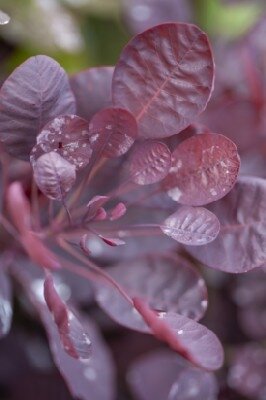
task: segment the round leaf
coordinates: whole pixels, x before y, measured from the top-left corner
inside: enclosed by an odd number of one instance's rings
[[[134,151],[130,159],[130,172],[131,180],[136,183],[142,185],[151,184],[159,181],[163,179],[167,174],[170,168],[171,164],[171,155],[170,151],[166,145],[160,142],[152,141],[147,141],[138,145]]]
[[[75,115],[64,115],[56,118],[47,124],[42,130],[37,137],[37,144],[33,147],[30,158],[31,163],[34,165],[38,158],[45,153],[53,151],[58,153],[66,160],[78,169],[85,167],[89,162],[92,151],[89,140],[88,122],[85,120]]]
[[[213,242],[202,247],[188,247],[187,249],[196,259],[209,266],[223,271],[235,273],[241,273],[266,264],[266,181],[262,179],[253,177],[242,177],[237,183],[229,195],[220,201],[214,203],[210,206],[210,210],[218,216],[221,226],[220,233]]]
[[[179,132],[188,126],[194,118],[204,110],[209,99],[213,86],[213,74],[214,66],[211,51],[207,37],[200,29],[193,25],[176,23],[169,23],[156,26],[134,37],[123,50],[114,72],[112,88],[114,105],[128,109],[135,117],[138,123],[140,136],[147,138],[158,138],[167,137]]]
[[[61,114],[70,114],[75,112],[75,100],[68,81],[68,78],[65,72],[56,61],[46,56],[41,55],[30,58],[16,69],[8,78],[4,83],[0,92],[0,139],[5,145],[7,151],[12,155],[21,159],[28,160],[31,149],[35,145],[36,137],[46,123]]]
[[[167,235],[179,242],[184,244],[197,246],[206,244],[214,240],[218,235],[220,228],[220,224],[218,218],[213,213],[202,207],[195,207],[183,206],[176,212],[167,218],[161,226],[162,231]]]
[[[42,155],[37,161],[34,166],[34,178],[40,190],[48,197],[53,200],[62,200],[66,194],[72,187],[75,182],[76,176],[75,166],[71,164],[63,158],[56,152],[51,152]]]
[[[118,282],[131,297],[138,296],[145,298],[151,307],[158,311],[170,311],[177,312],[196,320],[200,319],[206,310],[207,306],[207,292],[205,284],[197,272],[187,261],[180,257],[157,255],[153,257],[149,256],[145,257],[113,267],[107,268],[107,272]],[[147,332],[147,327],[143,320],[133,307],[117,292],[113,288],[100,284],[97,288],[96,299],[103,310],[112,318],[119,323],[129,328],[144,332]]]
[[[91,136],[90,141],[91,145],[95,151],[104,157],[111,158],[120,156],[127,152],[134,142],[137,136],[137,124],[135,119],[128,111],[121,108],[107,108],[97,113],[91,120],[89,125],[89,129]]]
[[[164,187],[168,190],[168,195],[174,200],[182,204],[198,206],[210,203],[223,197],[231,190],[235,183],[239,172],[240,162],[236,146],[231,140],[222,135],[218,134],[205,134],[197,135],[190,138],[181,143],[174,151],[172,155],[172,166],[168,175],[163,183]]]

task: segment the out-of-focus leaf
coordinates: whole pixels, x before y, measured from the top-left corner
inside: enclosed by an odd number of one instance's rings
[[[262,179],[254,177],[241,177],[230,193],[223,199],[210,205],[210,209],[219,219],[221,226],[220,232],[216,239],[211,243],[204,246],[195,248],[190,246],[186,249],[197,259],[208,266],[228,272],[235,273],[241,273],[266,264],[266,255],[265,251],[266,245],[266,181]]]
[[[66,160],[57,153],[53,151],[52,152],[43,154],[41,157],[39,157],[34,165],[34,178],[36,183],[41,191],[48,197],[53,200],[57,200],[62,201],[66,194],[72,187],[75,182],[76,178],[76,171],[75,166]]]
[[[131,180],[136,183],[142,185],[151,184],[159,181],[163,179],[167,174],[170,168],[171,164],[171,155],[170,151],[167,146],[163,143],[155,141],[146,141],[138,144],[134,150],[130,158],[130,163],[129,167]]]
[[[47,124],[37,136],[37,143],[31,151],[30,160],[33,166],[41,155],[53,151],[57,153],[70,163],[74,165],[77,170],[86,166],[89,162],[92,151],[90,146],[89,139],[88,122],[85,120],[75,115],[67,115],[63,116],[59,116]]]
[[[82,360],[76,359],[67,354],[62,347],[59,333],[44,299],[43,292],[44,277],[40,270],[24,265],[23,266],[17,265],[12,270],[15,277],[23,287],[32,304],[39,316],[47,334],[52,355],[55,363],[65,381],[68,388],[73,397],[83,400],[114,400],[114,385],[114,368],[110,353],[95,325],[87,318],[78,317],[88,334],[91,340],[93,348],[92,354],[90,359]],[[77,317],[79,312],[73,309]]]
[[[9,278],[5,272],[3,268],[3,265],[0,265],[0,338],[4,337],[9,332],[11,324],[13,312],[12,305],[12,293]]]
[[[98,113],[94,115],[89,124],[89,130],[91,135],[90,142],[94,152],[104,157],[111,158],[120,156],[126,153],[135,141],[138,133],[138,129],[136,121],[132,114],[123,108],[108,108],[98,112]]]
[[[194,118],[204,110],[209,99],[213,85],[213,60],[207,36],[194,25],[174,23],[169,23],[156,26],[138,35],[129,42],[122,52],[114,72],[112,89],[114,105],[126,108],[134,115],[138,123],[140,136],[148,138],[158,138],[167,137],[179,132],[188,126]]]
[[[177,355],[165,349],[161,349],[150,353],[146,354],[137,359],[130,367],[127,375],[127,379],[136,400],[160,400],[164,399],[171,400],[217,400],[218,385],[214,374],[191,367],[186,361]]]
[[[87,333],[78,319],[62,300],[56,290],[53,281],[52,274],[46,277],[44,284],[44,297],[47,305],[54,319],[54,321],[57,326],[61,342],[66,352],[72,357],[82,360],[88,360],[91,356],[91,342]]]
[[[266,383],[265,379],[266,371],[266,351],[264,347],[256,343],[249,343],[240,347],[236,350],[231,363],[228,376],[228,382],[230,386],[243,395],[251,399],[264,400],[266,392]]]
[[[189,2],[185,0],[169,0],[165,1],[157,0],[122,0],[122,8],[126,25],[135,35],[149,28],[158,24],[173,21],[185,21],[192,22],[192,11]]]
[[[204,245],[214,240],[218,235],[220,228],[220,224],[218,218],[210,211],[202,207],[195,207],[183,206],[165,220],[161,226],[162,231],[167,235],[181,243],[189,245]]]
[[[0,0],[0,8],[2,2],[5,9],[12,17],[12,21],[5,30],[5,32],[1,32],[7,39],[18,44],[27,46],[35,49],[42,49],[44,53],[53,52],[57,50],[71,53],[73,58],[73,53],[76,54],[84,49],[84,43],[79,27],[75,18],[58,0],[25,0],[23,3],[18,0],[11,0],[7,2],[4,0]]]
[[[75,112],[75,100],[68,81],[67,75],[56,61],[47,56],[39,55],[29,59],[21,65],[10,75],[1,88],[0,93],[0,139],[5,145],[7,151],[12,155],[28,161],[30,152],[36,141],[36,137],[46,123],[55,117],[62,114],[70,114]]]
[[[169,311],[176,312],[196,320],[200,319],[206,310],[207,306],[207,293],[205,284],[203,280],[194,268],[184,258],[173,256],[156,255],[156,256],[148,256],[113,267],[107,268],[107,272],[118,282],[131,297],[138,296],[145,298],[151,307],[159,312],[164,312]],[[140,331],[147,332],[147,326],[136,311],[119,293],[109,286],[97,285],[97,289],[96,298],[98,303],[108,315],[119,323],[132,329]]]
[[[111,98],[111,86],[114,67],[97,67],[88,69],[75,74],[70,77],[70,84],[76,99],[77,107],[77,114],[81,117],[90,120],[94,114],[103,109],[111,106],[112,101]]]
[[[235,183],[238,175],[240,165],[240,161],[236,146],[231,140],[222,135],[218,134],[207,133],[193,136],[181,143],[174,151],[172,155],[172,166],[168,175],[163,183],[164,187],[168,190],[168,195],[174,200],[182,204],[198,206],[210,203],[223,197],[231,190]]]

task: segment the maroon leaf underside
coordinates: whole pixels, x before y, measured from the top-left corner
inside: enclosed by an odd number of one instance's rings
[[[46,153],[39,157],[34,166],[34,178],[36,183],[41,191],[49,198],[53,200],[63,201],[64,197],[74,184],[76,179],[76,171],[75,166],[71,164],[57,153],[52,151],[53,152]]]
[[[114,71],[112,87],[114,106],[127,108],[135,117],[138,123],[140,136],[147,138],[158,138],[167,137],[179,132],[188,126],[192,120],[204,110],[209,99],[213,86],[214,66],[210,47],[206,35],[194,25],[174,23],[168,23],[156,26],[138,35],[129,42],[122,52]]]
[[[74,113],[76,108],[75,100],[68,81],[68,78],[65,72],[56,61],[46,56],[40,55],[30,58],[21,65],[7,78],[2,87],[0,93],[0,139],[5,145],[6,150],[12,155],[24,160],[29,160],[29,155],[32,148],[35,145],[36,137],[46,123],[59,115]]]

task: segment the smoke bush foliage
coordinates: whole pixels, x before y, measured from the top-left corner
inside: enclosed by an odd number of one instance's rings
[[[110,400],[115,397],[114,366],[109,352],[92,320],[78,309],[80,304],[96,302],[112,320],[130,329],[154,336],[168,345],[172,350],[161,350],[139,360],[129,367],[128,382],[137,400],[217,399],[218,385],[213,372],[223,365],[224,357],[222,345],[215,334],[199,322],[207,310],[207,288],[202,274],[203,266],[235,274],[263,268],[266,262],[266,183],[261,162],[263,153],[255,161],[254,150],[265,151],[263,71],[263,62],[255,30],[241,43],[222,48],[223,70],[218,70],[217,84],[210,105],[203,114],[214,88],[214,61],[207,35],[194,25],[183,23],[167,23],[155,26],[135,36],[123,50],[115,67],[100,67],[81,72],[69,78],[56,61],[43,55],[30,58],[16,69],[4,82],[0,92],[0,129],[3,197],[1,220],[5,234],[0,273],[0,336],[9,333],[12,315],[11,279],[22,289],[35,310],[46,331],[53,358],[72,396],[79,399]],[[239,176],[240,159],[235,141],[243,158],[242,168],[248,175],[252,171],[257,177]],[[256,393],[249,386],[245,393]]]

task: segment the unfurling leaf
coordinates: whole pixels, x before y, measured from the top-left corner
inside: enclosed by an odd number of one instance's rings
[[[36,141],[36,137],[47,122],[60,115],[65,114],[70,114],[75,112],[75,100],[69,84],[67,75],[57,62],[51,58],[43,55],[40,55],[30,58],[17,68],[7,79],[4,83],[0,91],[0,139],[5,145],[6,150],[12,155],[28,161],[30,152]]]
[[[182,204],[197,206],[207,204],[222,198],[232,189],[236,181],[239,172],[240,162],[236,146],[231,140],[222,135],[218,134],[207,133],[205,134],[196,135],[180,143],[172,154],[172,166],[168,175],[163,183],[164,188],[168,190],[168,195],[174,200]]]
[[[174,350],[194,364],[207,370],[214,370],[218,369],[222,366],[224,359],[224,355],[222,346],[215,334],[202,325],[184,316],[171,312],[161,313],[158,315],[152,310],[148,306],[145,302],[138,298],[134,298],[133,301],[136,308],[150,328],[153,334],[160,340],[165,342]]]
[[[91,355],[91,342],[87,334],[84,330],[79,320],[62,300],[55,289],[52,276],[50,275],[45,279],[44,286],[44,297],[48,307],[53,316],[55,324],[57,325],[62,344],[66,352],[72,357],[79,359],[88,359]]]
[[[166,177],[169,171],[171,164],[171,155],[170,151],[167,146],[163,143],[155,141],[145,141],[144,143],[139,143],[130,158],[130,176],[132,181],[138,184],[142,185],[151,184],[159,181]]]
[[[168,23],[158,25],[134,37],[123,50],[114,71],[112,88],[113,92],[113,102],[115,106],[128,109],[134,116],[138,123],[140,136],[147,138],[161,138],[170,136],[178,133],[189,125],[205,108],[210,96],[213,87],[214,65],[210,46],[206,34],[194,25],[178,23]]]
[[[184,206],[180,208],[173,214],[167,218],[161,226],[162,231],[167,235],[179,242],[184,244],[197,246],[206,244],[216,239],[220,229],[220,224],[218,218],[210,211],[202,207],[194,207]]]
[[[90,138],[90,143],[94,151],[101,156],[108,158],[118,157],[126,153],[132,145],[137,137],[138,131],[136,120],[127,110],[120,108],[108,108],[98,112],[98,113],[94,115],[89,124]]]
[[[92,152],[89,140],[88,122],[85,120],[75,115],[64,115],[55,118],[44,127],[37,137],[37,143],[31,151],[30,160],[33,166],[41,155],[52,151],[56,152],[69,162],[75,166],[77,170],[83,168],[89,163]]]
[[[36,162],[34,166],[34,177],[37,184],[40,190],[48,197],[53,200],[57,200],[62,201],[66,194],[72,187],[75,182],[76,176],[76,171],[75,166],[64,159],[58,153],[54,152],[50,152],[42,155]]]

